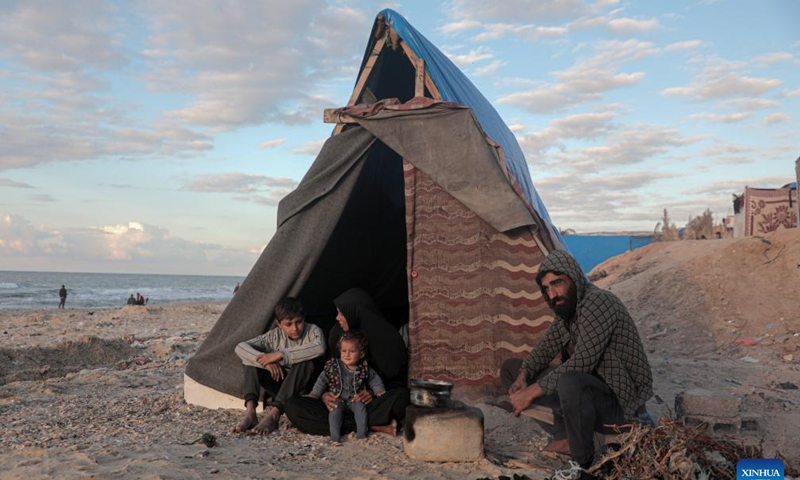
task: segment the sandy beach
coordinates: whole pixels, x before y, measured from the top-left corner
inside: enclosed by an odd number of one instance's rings
[[[302,435],[283,418],[280,430],[267,438],[230,433],[240,419],[241,411],[212,411],[183,402],[183,368],[224,309],[225,303],[179,303],[115,309],[0,310],[0,419],[0,478],[229,478],[472,479],[519,475],[542,480],[567,460],[539,452],[549,438],[531,419],[517,418],[495,406],[479,405],[485,415],[485,459],[478,462],[437,464],[411,461],[405,456],[401,438],[378,434],[363,441],[349,440],[339,447],[330,445],[327,438]],[[734,434],[741,442],[762,443],[766,457],[779,452],[795,465],[800,464],[800,391],[788,386],[800,384],[800,315],[797,306],[800,236],[796,231],[767,235],[768,244],[757,238],[653,244],[610,260],[594,269],[598,284],[617,293],[630,308],[650,355],[657,397],[647,404],[653,415],[667,414],[679,392],[699,388],[742,397],[742,413],[757,419],[758,431]],[[211,448],[198,441],[206,433],[216,436],[216,444]]]
[[[413,478],[452,479],[494,477],[508,472],[527,473],[533,478],[545,478],[546,470],[563,465],[562,460],[542,458],[524,470],[503,466],[516,457],[523,464],[546,443],[546,434],[530,419],[514,419],[500,408],[484,405],[487,460],[461,464],[432,464],[410,461],[403,452],[402,439],[377,433],[365,441],[348,440],[340,447],[330,445],[327,438],[301,434],[283,418],[280,430],[267,438],[232,434],[230,429],[239,422],[241,411],[206,410],[183,402],[183,367],[223,310],[223,303],[190,303],[102,310],[14,310],[1,312],[2,324],[0,408],[5,429],[0,437],[0,478],[206,478],[212,474],[225,478]],[[210,449],[198,441],[205,432],[216,436],[216,445]]]

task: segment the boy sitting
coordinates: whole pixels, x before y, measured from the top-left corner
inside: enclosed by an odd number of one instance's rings
[[[253,434],[267,435],[277,429],[285,400],[302,392],[310,382],[314,373],[314,360],[322,357],[325,351],[325,343],[322,330],[318,326],[305,323],[305,314],[300,301],[292,297],[287,297],[278,303],[275,309],[277,327],[253,339],[238,344],[234,352],[242,359],[244,375],[243,396],[245,401],[246,413],[241,423],[233,429],[235,433],[242,433],[252,429]],[[264,418],[259,422],[256,412],[262,385],[272,399],[269,405],[265,404]]]

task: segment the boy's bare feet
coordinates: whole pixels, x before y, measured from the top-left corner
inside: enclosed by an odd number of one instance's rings
[[[246,432],[258,424],[258,420],[257,415],[255,409],[248,409],[246,413],[240,424],[233,428],[233,433],[244,433]]]
[[[392,436],[397,436],[397,424],[396,420],[392,420],[390,424],[386,425],[374,426],[370,426],[370,430],[375,432],[384,433],[388,434]]]
[[[278,408],[273,406],[265,413],[263,418],[252,430],[252,434],[264,435],[268,435],[278,428],[281,412]]]
[[[553,440],[548,443],[543,449],[544,452],[548,452],[555,453],[563,455],[570,455],[570,451],[568,439],[561,439],[559,440]]]

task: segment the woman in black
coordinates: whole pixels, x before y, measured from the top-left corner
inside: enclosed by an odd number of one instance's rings
[[[407,350],[398,330],[385,319],[372,299],[363,289],[355,288],[345,292],[334,300],[337,310],[337,325],[331,330],[329,338],[330,352],[336,352],[335,346],[344,332],[352,330],[359,331],[366,337],[369,344],[367,359],[368,363],[380,376],[388,391],[380,397],[375,397],[367,390],[355,396],[368,406],[369,426],[376,430],[383,431],[393,430],[379,427],[393,425],[393,420],[398,421],[404,419],[406,407],[409,403],[409,392],[407,388],[408,360]],[[329,435],[328,414],[335,407],[334,398],[326,394],[320,399],[296,396],[288,400],[285,405],[285,413],[295,427],[306,433],[318,435]],[[354,429],[355,425],[352,415],[345,417],[344,426]]]

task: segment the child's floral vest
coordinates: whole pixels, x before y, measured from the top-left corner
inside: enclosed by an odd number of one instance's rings
[[[342,382],[341,365],[337,358],[331,358],[325,363],[324,370],[329,381],[329,387],[330,392],[337,396],[341,394],[342,390]],[[354,394],[359,392],[368,386],[368,381],[369,369],[366,360],[362,360],[356,368],[354,375]]]

